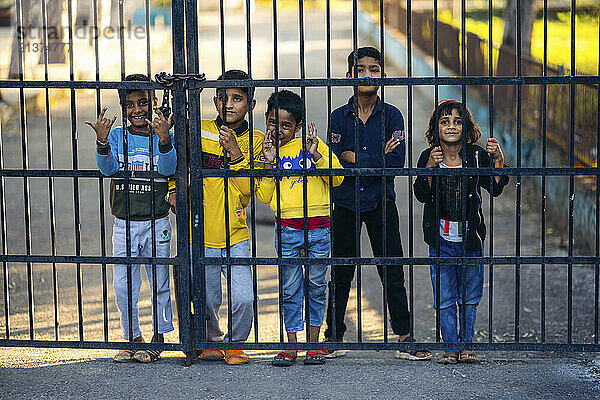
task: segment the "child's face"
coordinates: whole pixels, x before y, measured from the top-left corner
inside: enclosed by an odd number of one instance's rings
[[[462,138],[462,118],[460,115],[458,110],[455,107],[450,115],[445,115],[441,116],[438,122],[439,135],[440,141],[447,143],[453,143],[460,142]]]
[[[383,77],[381,67],[378,60],[374,59],[376,58],[366,56],[361,58],[357,60],[357,66],[358,78],[379,78]],[[380,86],[359,86],[357,91],[361,94],[376,94]],[[353,65],[351,71],[347,72],[346,77],[350,78],[354,77],[355,69]]]
[[[277,127],[277,121],[275,111],[277,110],[272,109],[265,115],[267,132],[272,133],[274,137],[278,137],[280,147],[284,145],[294,138],[296,134],[301,128],[302,124],[296,122],[296,121],[292,114],[280,108],[278,117],[279,121],[279,127]]]
[[[244,121],[249,110],[247,93],[246,89],[240,88],[227,88],[225,91],[225,102],[223,102],[223,97],[221,89],[217,90],[216,95],[213,100],[218,114],[227,126],[234,129],[240,126]],[[254,108],[255,100],[252,100],[252,108]]]
[[[129,122],[134,128],[143,129],[148,129],[148,124],[145,119],[150,119],[150,104],[152,99],[148,99],[148,91],[133,91],[126,95],[125,100],[126,115]]]

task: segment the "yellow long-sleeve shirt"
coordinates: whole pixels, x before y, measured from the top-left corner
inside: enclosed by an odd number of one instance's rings
[[[225,212],[225,179],[218,177],[204,177],[203,181],[204,229],[204,245],[213,248],[226,248]],[[249,239],[249,235],[246,220],[246,210],[251,198],[250,177],[227,178],[228,188],[228,206],[230,246]],[[219,142],[219,128],[214,120],[201,120],[201,137],[202,151],[201,160],[203,169],[221,169],[223,164],[223,148]],[[250,164],[250,139],[249,131],[248,129],[236,135],[236,139],[244,158],[229,161],[229,169],[234,170],[248,169]],[[262,152],[262,142],[265,134],[254,129],[253,138],[254,168],[262,168],[264,164],[264,158]],[[259,179],[255,179],[255,192],[257,196],[264,197]],[[175,189],[175,180],[169,182],[169,190]]]
[[[281,178],[280,188],[281,219],[304,218],[303,197],[303,178],[291,176]],[[329,176],[308,176],[307,181],[307,217],[328,216],[330,207],[329,182]],[[302,139],[296,138],[287,143],[279,149],[279,168],[286,169],[302,169],[303,158]],[[257,192],[257,198],[264,203],[269,203],[273,211],[277,212],[277,201],[275,179],[263,177],[260,184],[261,190]],[[329,168],[329,149],[323,141],[319,138],[318,152],[323,156],[315,163],[309,153],[307,157],[307,168]],[[342,167],[336,155],[332,152],[331,167],[341,169]],[[334,187],[338,186],[343,182],[344,176],[334,176],[331,181]]]

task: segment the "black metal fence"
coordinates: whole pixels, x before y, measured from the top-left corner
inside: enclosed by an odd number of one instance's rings
[[[274,79],[253,79],[250,10],[245,13],[249,80],[203,80],[199,65],[198,2],[174,0],[172,4],[173,74],[157,83],[102,81],[99,74],[99,53],[97,39],[95,43],[95,81],[76,81],[73,71],[75,53],[69,50],[70,80],[48,80],[48,62],[45,66],[45,80],[25,80],[23,74],[23,51],[19,59],[20,80],[0,80],[0,88],[19,90],[19,126],[22,154],[21,168],[5,168],[0,163],[0,194],[2,238],[4,333],[0,346],[19,346],[180,350],[192,355],[194,349],[445,349],[598,351],[600,259],[598,200],[600,196],[600,155],[590,150],[600,142],[598,128],[598,76],[577,75],[573,69],[565,76],[553,75],[548,69],[523,71],[520,43],[513,57],[516,61],[515,73],[499,76],[492,69],[493,47],[488,43],[488,62],[478,53],[474,60],[466,48],[473,39],[465,31],[463,2],[463,26],[460,32],[442,31],[443,25],[435,22],[438,13],[435,7],[433,18],[410,12],[412,3],[406,2],[409,12],[390,14],[387,19],[405,27],[408,48],[407,75],[401,77],[334,79],[331,72],[331,9],[329,0],[325,4],[327,26],[326,49],[326,77],[307,79],[305,68],[305,28],[303,1],[299,0],[300,74],[299,79],[280,79],[278,72],[278,3],[274,0],[272,7],[274,26]],[[463,184],[470,175],[492,180],[498,171],[493,168],[430,169],[416,168],[412,155],[413,137],[413,93],[416,86],[433,86],[435,105],[439,99],[438,88],[445,85],[462,87],[462,102],[466,104],[467,88],[474,85],[487,88],[490,133],[493,137],[497,109],[495,86],[515,86],[517,153],[516,166],[503,168],[502,174],[514,177],[516,184],[515,223],[515,255],[494,256],[494,200],[489,198],[489,251],[487,256],[443,258],[443,263],[453,265],[488,264],[491,315],[495,267],[514,267],[514,341],[501,343],[492,338],[493,323],[490,315],[488,341],[456,344],[441,342],[439,312],[437,317],[435,342],[401,343],[388,340],[387,306],[384,298],[383,342],[364,342],[361,333],[361,265],[382,265],[384,270],[395,264],[407,265],[410,308],[414,302],[413,269],[421,265],[439,265],[442,258],[414,256],[412,183],[418,176],[460,176]],[[266,170],[251,161],[249,170],[202,169],[200,91],[210,88],[298,88],[303,99],[307,88],[322,87],[327,89],[327,113],[332,112],[331,90],[336,87],[353,87],[355,94],[359,85],[380,85],[383,101],[386,87],[406,86],[408,91],[407,140],[407,164],[399,168],[358,168],[338,170],[332,168],[291,170],[280,169]],[[229,209],[227,194],[230,178],[249,177],[252,186],[258,177],[302,177],[306,197],[308,176],[338,176],[379,178],[383,184],[387,177],[406,177],[408,182],[409,228],[408,257],[378,257],[338,257],[314,258],[256,257],[255,198],[250,200],[251,256],[246,257],[210,257],[205,256],[203,223],[206,211],[203,206],[203,179],[224,177],[225,209]],[[77,111],[76,90],[91,89],[96,91],[95,108],[101,112],[101,90],[127,89],[158,90],[168,87],[171,91],[177,154],[177,256],[158,259],[153,237],[153,257],[111,257],[106,254],[103,193],[105,178],[97,169],[80,169],[77,156],[81,143],[75,120]],[[212,265],[250,265],[253,272],[253,291],[257,294],[257,267],[308,264],[317,265],[357,265],[358,338],[357,342],[301,343],[284,343],[283,323],[280,310],[278,342],[267,342],[258,337],[258,301],[254,300],[254,340],[247,342],[211,342],[206,339],[205,266]],[[129,325],[129,342],[109,340],[107,267],[112,264],[128,264],[128,305],[131,310],[133,298],[131,284],[132,264],[172,265],[177,299],[179,339],[178,343],[133,343],[133,327]],[[539,256],[521,256],[521,222],[522,181],[523,177],[564,177],[569,179],[568,255],[564,256],[547,255],[545,251],[545,224],[540,227],[542,250]],[[541,325],[544,332],[546,288],[544,267],[567,265],[568,338],[564,344],[548,341],[524,342],[519,339],[521,265],[541,265]],[[573,205],[575,179],[579,176],[594,177],[596,194],[595,229],[595,249],[587,254],[575,255]],[[52,163],[49,89],[69,89],[70,97],[72,168],[56,169]],[[590,342],[573,342],[573,265],[590,265],[588,280],[594,280],[594,337]],[[27,135],[26,91],[33,88],[45,90],[47,165],[43,168],[30,168]],[[81,254],[80,184],[83,179],[97,179],[99,197],[100,253],[92,256]],[[72,255],[57,255],[56,250],[55,217],[55,181],[65,178],[72,183],[74,216],[75,250]],[[34,270],[40,264],[52,265],[55,336],[50,341],[36,338]],[[560,140],[569,152],[569,167],[548,166],[545,154],[550,111],[558,113],[551,105],[552,87],[569,88],[568,110],[558,107],[570,116],[568,126],[560,125]],[[50,201],[51,247],[49,254],[37,254],[31,243],[31,182],[40,178],[47,180]],[[64,264],[76,265],[77,340],[62,340],[59,333],[57,270]],[[100,268],[102,277],[103,340],[84,340],[83,268]],[[24,204],[25,251],[12,251],[8,245],[6,181],[20,179]],[[15,338],[11,328],[11,296],[9,264],[26,271],[28,338]],[[543,167],[521,167],[521,134],[523,125],[529,121],[539,124],[544,148]],[[415,77],[412,72],[412,43],[431,50],[435,60],[433,76]],[[127,170],[117,172],[112,178],[123,179],[126,188],[132,179],[146,179],[154,188],[155,180],[162,178],[151,161],[149,171]],[[385,73],[385,17],[392,6],[382,0],[378,3],[382,65]],[[579,109],[578,87],[596,88],[587,92],[587,99],[595,97],[596,110],[585,109],[586,119],[575,118]],[[225,73],[225,8],[222,0],[219,9],[221,68]],[[352,8],[352,49],[358,49],[358,0],[347,4]],[[461,72],[457,77],[439,77],[438,64],[443,59]],[[525,102],[531,92],[535,98],[541,95],[540,114],[525,113]],[[123,31],[120,35],[121,78],[125,78]],[[228,273],[228,326],[231,331],[231,279]],[[590,141],[584,143],[578,152],[578,134],[584,130]],[[579,153],[584,154],[589,164],[575,168]],[[21,23],[22,0],[16,0],[17,24]],[[450,52],[439,51],[440,41],[449,41]],[[146,31],[150,33],[149,4],[146,0]],[[360,200],[361,180],[355,179],[355,193]],[[470,73],[483,63],[488,67],[480,74]],[[147,73],[152,75],[149,50],[146,65]],[[123,26],[123,3],[119,3],[120,25]],[[249,113],[249,131],[254,129],[253,113]],[[127,219],[127,241],[131,240],[129,214]],[[358,118],[353,135],[358,146]],[[280,308],[283,294],[280,280],[278,295]],[[415,317],[411,312],[411,337],[415,336],[413,321]],[[48,20],[42,0],[42,21]],[[254,160],[253,145],[250,138],[250,160]],[[302,140],[306,147],[306,130],[303,125]],[[68,11],[71,22],[72,3],[68,1]],[[542,221],[546,220],[545,207],[541,208]],[[381,228],[385,238],[385,212]],[[304,220],[309,215],[304,201]],[[429,37],[414,33],[429,31]],[[361,223],[357,216],[356,225],[359,231]],[[68,48],[73,50],[71,34]],[[383,279],[383,294],[388,283]],[[128,145],[125,134],[123,148]],[[146,47],[150,49],[149,33]],[[246,0],[246,10],[252,9]],[[97,13],[92,24],[97,25]],[[571,59],[575,58],[573,45]]]

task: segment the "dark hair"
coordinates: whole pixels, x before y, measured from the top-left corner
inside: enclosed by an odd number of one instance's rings
[[[365,57],[373,57],[381,67],[381,54],[379,50],[370,46],[365,47],[357,48],[357,61]],[[349,55],[347,59],[348,67],[348,72],[351,73],[354,66],[354,50]]]
[[[219,76],[217,80],[248,80],[249,78],[248,74],[244,71],[235,69],[231,69],[226,71],[226,72]],[[248,88],[238,88],[246,91],[250,99],[253,99],[255,87],[250,87]],[[220,88],[217,88],[216,91],[217,95],[218,95]]]
[[[274,109],[281,109],[286,111],[292,115],[297,124],[301,123],[303,118],[303,102],[299,95],[289,90],[283,90],[271,94],[267,102],[267,115]]]
[[[139,81],[146,82],[152,81],[147,75],[143,74],[131,74],[126,76],[123,82]],[[119,95],[119,100],[122,105],[125,100],[126,96],[134,92],[148,92],[143,89],[118,89]],[[151,95],[154,98],[154,89],[150,89]]]
[[[470,112],[462,103],[454,100],[443,100],[438,105],[437,109],[434,109],[430,117],[429,122],[428,129],[425,134],[425,137],[431,148],[436,144],[437,127],[439,119],[444,116],[452,114],[452,110],[456,109],[461,117],[463,126],[462,133],[466,135],[465,139],[467,144],[473,144],[478,141],[482,134],[478,124],[474,121]],[[464,109],[464,116],[463,113],[463,107]]]

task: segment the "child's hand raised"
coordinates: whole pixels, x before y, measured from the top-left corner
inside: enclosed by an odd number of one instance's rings
[[[391,152],[400,144],[400,140],[397,139],[397,138],[391,137],[386,143],[384,151],[386,155],[387,154]]]
[[[437,167],[443,160],[443,154],[440,146],[436,146],[431,150],[430,154],[426,167],[429,168]]]
[[[273,163],[276,157],[276,150],[273,139],[274,135],[272,130],[267,130],[265,137],[262,143],[262,151],[265,158],[265,161],[269,163]]]
[[[228,152],[231,159],[234,160],[242,156],[242,154],[236,139],[234,131],[225,125],[221,125],[219,132],[219,141],[222,147]]]
[[[501,168],[504,164],[504,158],[499,142],[494,138],[488,138],[486,145],[486,149],[485,149],[487,153],[491,154],[494,160],[494,167]]]
[[[318,161],[322,156],[318,151],[319,140],[318,140],[316,124],[314,122],[310,122],[308,126],[308,133],[306,137],[306,141],[307,151],[312,157],[313,161]]]
[[[84,121],[84,123],[90,126],[95,132],[97,141],[103,143],[107,142],[107,139],[112,126],[118,116],[114,116],[112,119],[104,118],[104,115],[108,108],[104,107],[101,111],[97,119],[96,124],[89,121]]]
[[[171,141],[169,133],[169,130],[172,124],[172,115],[166,120],[164,116],[160,110],[157,107],[155,110],[156,116],[153,121],[145,120],[153,131],[159,136],[159,143],[164,145],[169,143]]]

